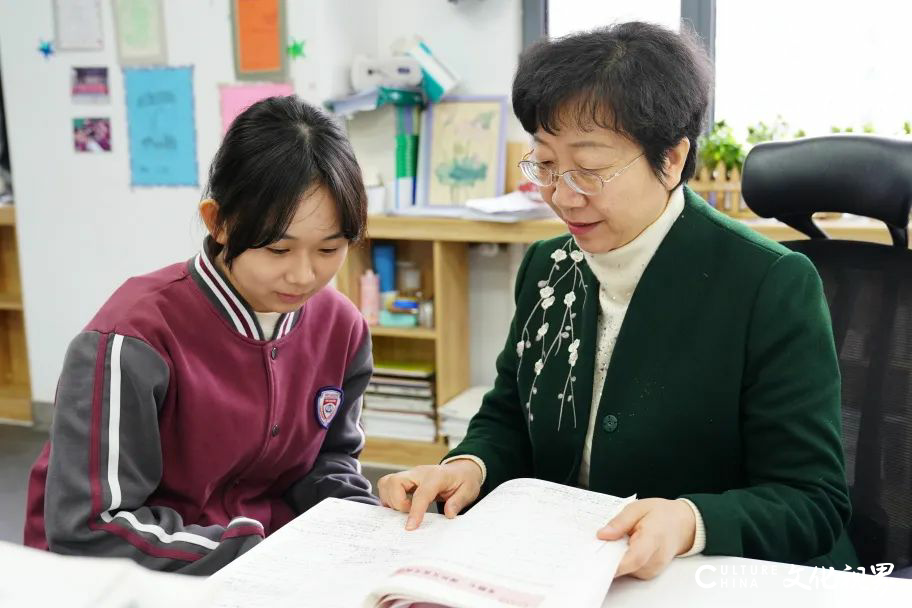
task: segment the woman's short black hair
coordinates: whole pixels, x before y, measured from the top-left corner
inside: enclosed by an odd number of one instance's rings
[[[627,22],[537,43],[523,53],[514,81],[512,97],[514,111],[526,131],[534,134],[539,128],[553,135],[563,124],[570,124],[583,130],[599,127],[615,130],[640,145],[655,175],[664,181],[663,168],[667,153],[685,137],[690,140],[690,149],[684,165],[681,182],[691,178],[695,170],[698,137],[702,129],[708,105],[711,69],[707,56],[694,34],[678,33],[657,25],[643,22]]]
[[[264,247],[278,240],[286,231],[303,197],[319,186],[327,189],[337,208],[342,235],[351,242],[359,241],[365,232],[367,198],[360,169],[346,135],[332,118],[295,96],[269,98],[255,103],[238,116],[230,126],[212,162],[205,196],[218,202],[217,224],[226,234],[223,259],[227,265],[247,249]],[[210,241],[214,254],[222,253],[222,247]]]

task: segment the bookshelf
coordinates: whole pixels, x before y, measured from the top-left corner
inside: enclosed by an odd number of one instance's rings
[[[0,206],[0,419],[20,423],[32,423],[29,375],[25,334],[24,316],[16,236],[15,207],[11,206]]]
[[[434,390],[437,404],[444,403],[467,388],[469,380],[468,305],[468,243],[442,239],[414,238],[402,239],[393,237],[397,242],[397,259],[409,260],[417,264],[422,273],[422,291],[434,300],[434,328],[396,328],[376,326],[371,329],[375,361],[401,361],[415,363],[433,363],[435,369]],[[432,443],[390,440],[369,437],[361,459],[365,462],[397,467],[407,467],[437,462],[448,450],[442,440]],[[357,304],[360,300],[359,277],[371,265],[369,242],[350,250],[345,264],[337,277],[337,287]],[[389,239],[379,231],[373,231],[372,240]]]
[[[368,235],[374,241],[396,241],[398,257],[414,261],[421,267],[425,291],[433,295],[435,306],[435,327],[407,329],[374,326],[372,330],[375,360],[434,362],[436,370],[436,399],[438,407],[468,387],[469,374],[468,261],[468,244],[477,242],[528,243],[566,233],[565,225],[557,220],[538,220],[506,224],[458,219],[385,216],[369,216]],[[361,459],[365,463],[400,468],[438,462],[448,451],[441,439],[434,444],[369,437]],[[891,243],[889,232],[880,222],[860,219],[830,219],[818,221],[818,225],[833,238]],[[359,300],[359,277],[370,265],[369,241],[353,249],[337,278],[337,287],[357,304]],[[777,241],[803,238],[798,232],[774,220],[753,219],[740,221],[762,234]]]

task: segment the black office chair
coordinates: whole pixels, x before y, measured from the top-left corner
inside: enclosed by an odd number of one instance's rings
[[[842,374],[843,439],[853,511],[849,532],[863,566],[893,562],[895,576],[912,577],[912,252],[908,247],[908,228],[912,196],[912,142],[871,136],[830,136],[756,145],[747,156],[743,169],[742,195],[749,208],[761,217],[774,217],[811,238],[782,244],[809,257],[820,273],[831,312],[836,346]],[[841,212],[869,217],[886,223],[894,245],[830,239],[813,221],[812,214],[820,211]]]

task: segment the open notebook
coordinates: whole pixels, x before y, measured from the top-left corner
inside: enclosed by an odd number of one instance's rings
[[[218,597],[215,605],[221,608],[240,607],[350,608],[356,606],[375,608],[497,607],[532,608],[601,606],[627,545],[626,540],[607,542],[596,539],[596,532],[633,498],[625,499],[532,479],[516,479],[501,485],[465,514],[451,521],[438,514],[427,514],[419,530],[409,532],[404,529],[406,515],[389,509],[328,498],[271,535],[267,540],[210,578]]]

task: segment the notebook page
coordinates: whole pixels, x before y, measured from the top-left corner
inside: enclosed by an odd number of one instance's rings
[[[627,546],[626,540],[607,542],[596,539],[596,532],[634,498],[624,499],[534,479],[516,479],[501,485],[466,514],[444,529],[438,543],[419,559],[399,569],[373,593],[371,600],[376,602],[385,595],[397,596],[406,595],[426,600],[445,599],[448,606],[543,608],[550,606],[600,606]]]
[[[213,606],[220,608],[309,608],[350,608],[360,605],[370,590],[398,567],[428,546],[436,544],[444,516],[428,513],[419,530],[409,532],[405,530],[406,514],[375,506],[331,498],[325,500],[277,531],[255,548],[210,577],[209,583],[217,588],[217,598]]]

